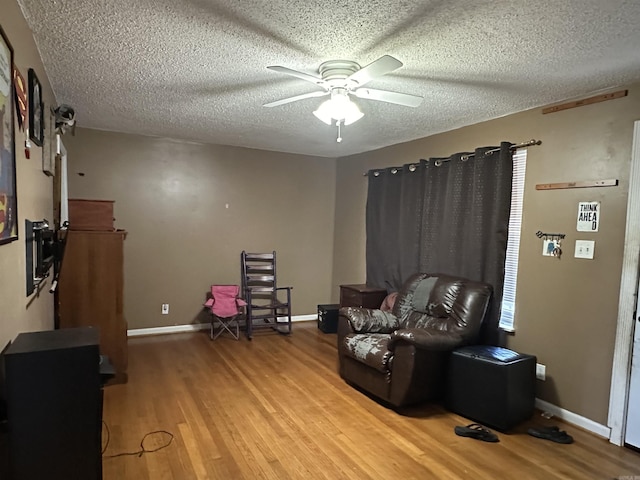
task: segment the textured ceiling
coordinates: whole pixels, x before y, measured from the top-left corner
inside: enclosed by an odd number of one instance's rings
[[[371,150],[563,100],[582,97],[640,80],[640,0],[438,0],[424,1],[402,0],[296,0],[18,0],[33,33],[58,102],[74,106],[79,126],[84,127],[262,149],[334,157]],[[364,99],[354,99],[366,116],[343,130],[343,143],[336,143],[336,129],[320,122],[311,114],[325,98],[312,98],[270,109],[261,104],[316,90],[314,84],[266,69],[267,65],[279,65],[316,75],[321,62],[332,59],[355,60],[363,67],[386,53],[405,63],[400,69],[370,82],[368,87],[423,96],[425,101],[417,109]]]

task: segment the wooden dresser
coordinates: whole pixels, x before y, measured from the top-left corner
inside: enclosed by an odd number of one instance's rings
[[[348,306],[378,309],[381,305],[387,294],[385,289],[369,286],[365,284],[349,284],[340,286],[340,307],[346,307]]]
[[[58,281],[57,296],[57,328],[92,326],[99,328],[100,340],[100,353],[108,356],[116,372],[115,378],[110,383],[125,383],[127,379],[127,325],[123,314],[124,248],[125,231],[83,231],[69,230],[66,235],[66,243]]]

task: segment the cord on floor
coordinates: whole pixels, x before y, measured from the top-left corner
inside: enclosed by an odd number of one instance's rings
[[[103,424],[106,430],[107,439],[101,453],[104,458],[114,458],[124,456],[135,456],[142,457],[143,454],[156,452],[169,446],[172,442],[174,438],[173,434],[164,430],[160,430],[149,432],[144,435],[140,443],[140,450],[133,452],[126,452],[110,455],[104,455],[104,454],[108,447],[110,440],[110,431],[107,424],[103,420]],[[168,442],[155,449],[146,449],[144,445],[145,440],[150,436],[156,434],[163,434],[169,436]]]

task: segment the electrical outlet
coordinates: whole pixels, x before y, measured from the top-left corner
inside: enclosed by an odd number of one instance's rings
[[[169,314],[169,304],[162,304],[162,309],[161,311],[163,315],[165,315]]]
[[[544,381],[546,377],[546,366],[542,364],[537,363],[536,366],[536,378]]]

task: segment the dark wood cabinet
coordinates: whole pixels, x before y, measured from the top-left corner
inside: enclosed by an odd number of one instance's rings
[[[380,307],[386,296],[386,290],[384,289],[369,286],[365,284],[349,284],[340,286],[340,306],[345,307],[349,306],[371,308],[376,309]]]
[[[108,356],[115,370],[115,376],[111,383],[126,383],[128,356],[127,347],[127,325],[123,314],[124,248],[125,231],[70,231],[67,234],[64,254],[60,271],[57,293],[58,297],[57,328],[92,326],[97,327],[100,335],[100,350],[102,354]]]

